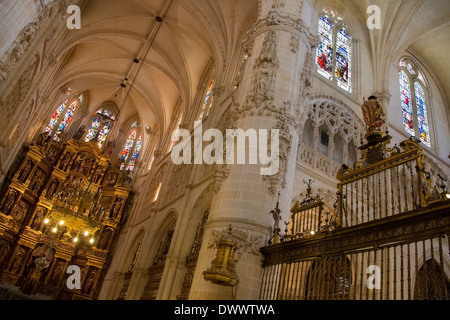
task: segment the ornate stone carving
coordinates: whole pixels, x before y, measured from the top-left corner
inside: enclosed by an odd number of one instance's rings
[[[17,66],[24,55],[29,49],[33,42],[39,29],[45,21],[50,14],[51,10],[59,1],[47,1],[46,3],[43,1],[39,1],[38,14],[37,19],[31,22],[23,28],[17,37],[9,51],[4,56],[3,62],[0,62],[0,83],[4,82],[15,67]],[[64,6],[64,12],[67,8],[67,6]]]
[[[30,90],[37,71],[40,59],[37,54],[34,59],[28,66],[22,74],[20,78],[15,85],[13,89],[6,99],[5,105],[6,107],[3,113],[4,118],[3,119],[5,124],[7,124],[12,120],[12,116],[17,113],[21,109],[21,105],[26,98]]]

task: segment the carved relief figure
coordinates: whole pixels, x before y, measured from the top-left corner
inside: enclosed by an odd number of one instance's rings
[[[17,192],[12,190],[10,190],[7,195],[5,200],[2,205],[1,210],[4,214],[8,214],[11,209],[13,206],[16,200]]]
[[[97,277],[97,273],[95,271],[91,271],[87,279],[83,288],[83,293],[87,295],[90,295],[95,283]]]
[[[59,169],[66,171],[70,162],[71,158],[72,155],[70,153],[66,153],[63,158],[59,166]]]
[[[269,75],[270,71],[268,62],[264,61],[261,65],[261,69],[258,80],[257,81],[257,92],[264,93],[266,93],[269,88]]]
[[[11,273],[16,274],[20,269],[23,264],[25,256],[25,250],[21,249],[16,253],[16,254],[14,259],[11,265],[10,269]]]
[[[50,163],[55,163],[58,157],[59,153],[59,151],[57,147],[53,145],[52,145],[48,148],[47,153],[47,158]]]
[[[120,210],[122,207],[123,199],[120,197],[116,199],[112,208],[110,215],[113,219],[117,218],[118,214],[119,214]]]
[[[82,161],[85,159],[85,153],[82,153],[78,154],[73,164],[71,169],[75,171],[78,171],[81,166]]]
[[[113,229],[111,228],[105,228],[101,235],[99,243],[98,248],[102,250],[106,250],[109,244],[111,238],[113,234]]]
[[[19,174],[17,179],[21,182],[24,183],[28,177],[28,176],[31,171],[33,166],[33,162],[30,160],[28,160],[24,165],[22,169]]]
[[[39,169],[35,172],[35,173],[31,181],[30,186],[30,190],[33,192],[39,193],[40,190],[44,182],[45,174],[43,170]]]
[[[102,174],[103,170],[103,168],[104,167],[100,166],[96,168],[94,173],[93,180],[94,183],[98,183]]]
[[[47,190],[46,197],[46,198],[51,200],[53,197],[59,184],[59,181],[56,179],[54,179],[51,183]]]
[[[0,267],[9,252],[10,248],[10,244],[7,242],[3,240],[0,240]]]
[[[111,173],[107,175],[104,182],[104,186],[113,186],[115,185],[117,181],[118,175],[117,173]]]
[[[31,228],[35,230],[39,231],[41,227],[41,225],[45,217],[46,211],[46,209],[42,207],[37,207],[35,214],[35,215],[31,224]]]
[[[54,286],[58,286],[60,284],[60,280],[63,270],[64,266],[62,262],[58,262],[52,273],[52,275],[49,281],[49,284]]]
[[[20,201],[16,207],[13,210],[11,214],[16,222],[20,224],[22,223],[25,218],[28,211],[29,207],[24,201]]]

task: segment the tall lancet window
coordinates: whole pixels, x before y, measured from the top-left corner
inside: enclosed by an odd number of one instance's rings
[[[70,123],[76,111],[79,107],[82,100],[82,96],[72,99],[68,99],[58,106],[50,120],[50,121],[45,130],[49,135],[53,134],[53,138],[56,142],[60,140],[59,136],[63,133],[67,132]]]
[[[85,142],[95,141],[100,149],[103,148],[105,142],[114,124],[115,120],[115,116],[113,112],[108,108],[104,108],[96,111],[93,115],[93,119],[87,132],[85,138]]]
[[[212,79],[209,84],[209,85],[205,98],[203,102],[202,109],[199,117],[199,121],[201,121],[204,117],[208,116],[210,110],[212,106],[214,99],[213,92],[215,80],[213,79]]]
[[[130,132],[126,141],[120,157],[121,164],[120,167],[121,170],[128,170],[133,171],[135,167],[142,149],[143,135],[138,131],[140,131],[136,122],[131,127]]]
[[[349,31],[342,18],[338,16],[332,10],[324,9],[319,20],[319,28],[318,26],[319,42],[316,57],[317,70],[319,74],[336,84],[347,92],[351,92],[351,57],[352,41]]]
[[[407,59],[401,61],[400,66],[399,78],[401,99],[403,124],[406,132],[409,134],[419,138],[421,142],[429,147],[431,146],[430,135],[430,130],[428,121],[427,96],[427,89],[423,75],[421,74],[416,65],[411,61]]]

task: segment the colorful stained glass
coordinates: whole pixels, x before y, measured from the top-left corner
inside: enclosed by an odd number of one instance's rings
[[[99,148],[101,149],[112,127],[112,125],[110,121],[106,122],[99,134],[97,139]]]
[[[48,134],[50,135],[53,130],[58,122],[59,120],[59,118],[67,106],[69,100],[67,100],[57,108],[48,125],[45,131],[46,132],[50,133]]]
[[[103,115],[113,120],[115,120],[115,118],[114,114],[110,111],[106,109],[103,110]]]
[[[65,114],[63,121],[60,124],[56,133],[55,132],[54,139],[55,141],[59,141],[61,139],[57,136],[60,134],[66,131],[67,128],[78,106],[78,101],[76,100],[74,100],[69,107],[66,113]]]
[[[408,71],[411,75],[415,75],[414,69],[413,68],[411,64],[407,64],[406,67]]]
[[[133,171],[136,163],[140,154],[142,146],[142,135],[140,135],[137,142],[132,156],[128,165],[127,170]]]
[[[212,90],[213,90],[215,80],[213,79],[212,79],[208,88],[206,96],[203,104],[201,113],[199,119],[200,122],[206,114],[206,116],[208,115],[213,102]]]
[[[350,73],[351,51],[351,39],[344,27],[338,31],[336,41],[336,71],[335,73],[337,81],[338,86],[342,88],[347,91],[351,90],[350,89]]]
[[[98,115],[93,121],[89,129],[85,139],[86,142],[92,141],[95,138],[99,128],[101,124],[101,119]]]
[[[319,20],[319,43],[317,51],[317,58],[318,72],[326,78],[330,80],[332,79],[333,52],[333,25],[327,17],[321,17]]]
[[[135,141],[137,134],[135,130],[133,130],[130,134],[125,144],[125,146],[123,150],[121,155],[121,159],[123,162],[123,167],[125,166],[125,162],[127,161],[128,156],[130,153]]]
[[[409,79],[404,71],[401,71],[399,75],[400,82],[401,102],[402,106],[403,122],[406,132],[414,136],[413,113],[411,98],[411,92]]]
[[[427,108],[425,102],[425,94],[423,89],[421,85],[416,82],[414,86],[415,90],[416,100],[417,113],[419,130],[420,138],[422,142],[428,146],[430,146],[429,133],[428,119],[427,114]]]

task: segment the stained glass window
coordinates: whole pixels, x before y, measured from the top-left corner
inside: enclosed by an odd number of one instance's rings
[[[409,134],[414,135],[413,114],[411,99],[410,83],[408,78],[405,72],[401,70],[400,75],[400,80],[401,100],[403,116],[403,122],[405,129]]]
[[[63,121],[60,124],[56,133],[55,134],[53,139],[56,141],[58,141],[61,139],[57,136],[60,134],[66,131],[67,128],[78,106],[78,101],[76,100],[74,100],[69,107],[66,113],[65,113]]]
[[[423,89],[421,85],[416,82],[414,87],[415,89],[416,101],[417,113],[419,132],[421,141],[430,147],[429,134],[429,130],[426,104],[425,103],[425,94]]]
[[[350,60],[351,56],[350,52],[351,48],[351,42],[350,37],[344,27],[337,33],[336,44],[336,76],[338,85],[345,90],[348,91],[350,90]]]
[[[205,115],[207,116],[212,105],[214,98],[212,95],[212,92],[214,85],[215,80],[213,79],[212,79],[208,88],[207,93],[204,100],[201,113],[199,119],[201,121]]]
[[[334,82],[341,88],[349,92],[351,89],[351,37],[341,17],[337,16],[333,11],[327,9],[323,11],[323,16],[319,18],[319,25],[318,30],[319,38],[319,42],[317,50],[316,61],[318,73],[327,79]]]
[[[406,69],[407,67],[408,72],[412,75],[415,75],[415,73],[411,64],[407,64]]]
[[[101,108],[96,111],[93,115],[93,119],[90,127],[85,137],[86,142],[92,141],[95,139],[99,148],[102,148],[114,124],[115,116],[113,112],[107,109]]]
[[[319,39],[320,39],[317,51],[317,63],[319,67],[318,72],[326,78],[331,80],[332,76],[333,45],[333,25],[326,16],[319,19]]]
[[[89,129],[85,139],[86,142],[92,141],[95,138],[99,128],[101,124],[101,117],[97,116],[93,121]]]
[[[127,160],[135,141],[137,134],[135,130],[133,130],[130,134],[126,142],[123,150],[121,156],[122,163],[123,167],[121,167],[122,170],[125,165],[125,163]]]
[[[112,125],[110,121],[106,122],[99,134],[97,139],[99,148],[102,148],[105,141],[112,127]]]
[[[430,129],[428,121],[428,114],[426,100],[426,96],[424,84],[425,83],[423,75],[418,70],[414,64],[410,61],[402,61],[400,64],[401,70],[399,74],[403,122],[406,132],[411,135],[419,138],[421,142],[430,147]]]
[[[142,146],[142,135],[140,135],[137,142],[132,156],[128,165],[127,170],[133,171],[136,163],[140,154]]]
[[[51,133],[57,124],[61,115],[67,106],[69,100],[67,100],[57,108],[54,114],[51,118],[50,122],[47,127],[45,131],[51,134]]]

